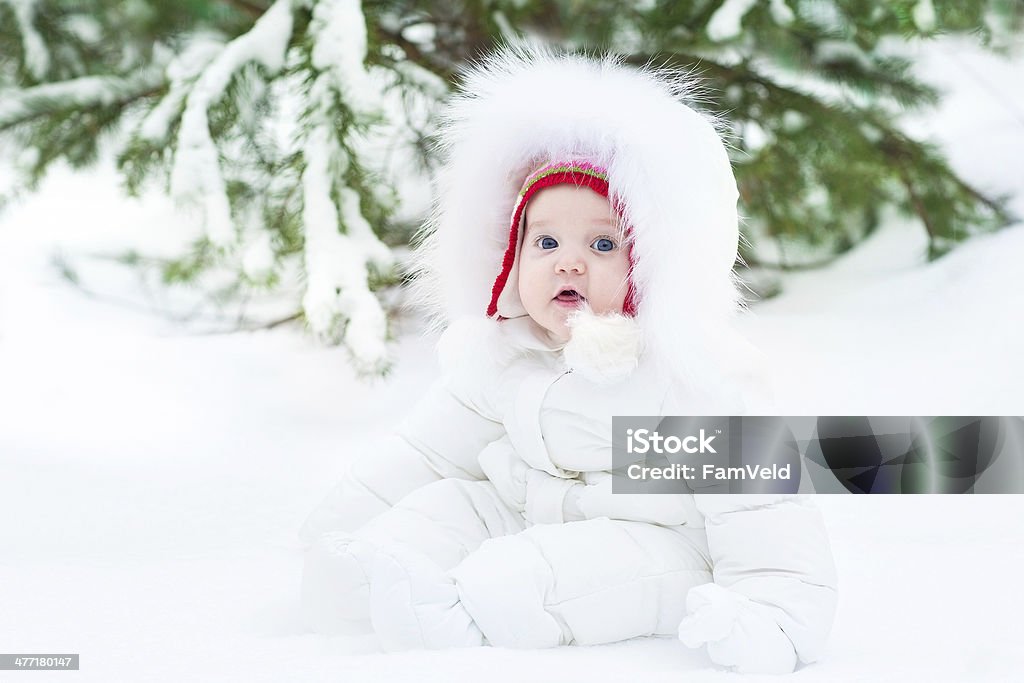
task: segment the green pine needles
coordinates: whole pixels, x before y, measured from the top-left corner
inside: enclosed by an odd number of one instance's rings
[[[955,174],[939,149],[900,128],[900,114],[936,105],[940,94],[914,77],[906,41],[961,33],[997,52],[1020,30],[1024,8],[1012,0],[862,2],[857,0],[538,1],[256,0],[131,0],[0,0],[0,143],[15,151],[24,187],[31,190],[57,159],[82,168],[96,161],[103,143],[113,146],[130,193],[159,182],[204,228],[191,250],[176,260],[156,262],[137,256],[124,261],[138,267],[159,267],[165,283],[193,283],[214,267],[233,274],[227,292],[277,291],[290,278],[297,280],[296,313],[325,341],[345,345],[358,369],[374,375],[388,368],[389,311],[384,292],[402,282],[396,254],[409,244],[416,222],[398,220],[399,196],[387,179],[395,148],[401,148],[409,172],[428,181],[436,159],[431,140],[434,113],[461,65],[502,41],[528,36],[583,50],[615,50],[634,63],[683,69],[703,78],[703,93],[694,104],[725,120],[748,233],[741,256],[748,264],[787,269],[823,264],[862,241],[877,225],[883,211],[895,208],[914,217],[928,236],[929,258],[938,257],[966,238],[1009,224],[1004,198],[985,196]]]

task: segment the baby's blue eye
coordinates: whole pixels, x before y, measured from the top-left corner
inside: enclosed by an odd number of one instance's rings
[[[606,252],[613,250],[615,247],[615,243],[611,239],[605,238],[598,238],[591,246],[599,251]]]
[[[553,249],[558,246],[558,242],[554,238],[548,237],[543,237],[539,243],[542,249]]]

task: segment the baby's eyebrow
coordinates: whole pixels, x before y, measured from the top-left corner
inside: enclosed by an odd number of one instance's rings
[[[553,226],[557,226],[557,221],[543,220],[539,220],[537,221],[530,221],[525,224],[524,239],[537,232],[546,229],[552,229]]]
[[[526,225],[526,232],[528,232],[532,229],[546,227],[553,223],[558,223],[555,221],[541,219],[527,222]],[[611,218],[594,218],[589,222],[593,225],[618,226],[618,222]]]

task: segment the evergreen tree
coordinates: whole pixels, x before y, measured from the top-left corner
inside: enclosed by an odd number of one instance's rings
[[[396,221],[397,196],[387,181],[383,150],[395,144],[415,152],[425,178],[432,164],[431,116],[463,64],[501,42],[527,36],[574,48],[616,50],[631,62],[685,69],[703,78],[705,96],[696,104],[726,120],[751,243],[742,250],[747,262],[758,263],[758,246],[772,241],[804,256],[776,267],[800,267],[834,257],[858,243],[874,228],[884,207],[895,206],[917,216],[929,235],[931,258],[971,235],[1009,223],[1002,199],[985,197],[954,174],[937,148],[905,134],[897,123],[900,112],[936,104],[937,91],[912,77],[910,61],[891,48],[901,41],[953,33],[969,34],[996,51],[1020,28],[1024,9],[1014,0],[864,2],[860,0],[633,0],[464,0],[451,1],[357,0],[0,0],[0,131],[15,150],[28,189],[60,158],[79,168],[95,161],[101,139],[114,140],[128,189],[136,193],[149,181],[160,182],[203,223],[203,237],[181,258],[159,264],[166,282],[191,281],[213,267],[233,273],[229,291],[277,287],[287,273],[299,272],[303,278],[302,315],[315,334],[348,347],[358,368],[372,373],[386,368],[387,315],[379,291],[398,282],[393,248],[409,243],[414,227]]]

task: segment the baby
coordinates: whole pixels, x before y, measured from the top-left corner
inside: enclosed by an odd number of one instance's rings
[[[782,673],[821,657],[836,605],[836,576],[820,513],[802,496],[612,494],[612,415],[731,415],[745,410],[747,357],[728,322],[738,303],[731,273],[737,246],[736,186],[726,151],[711,121],[680,102],[685,82],[616,63],[522,48],[497,54],[468,75],[444,122],[443,141],[448,155],[436,214],[421,251],[427,304],[450,321],[438,347],[444,374],[392,436],[358,459],[301,530],[307,546],[302,606],[314,629],[327,633],[375,631],[387,650],[484,645],[530,648],[608,643],[640,636],[677,635],[689,647],[703,646],[714,662],[744,672]]]

